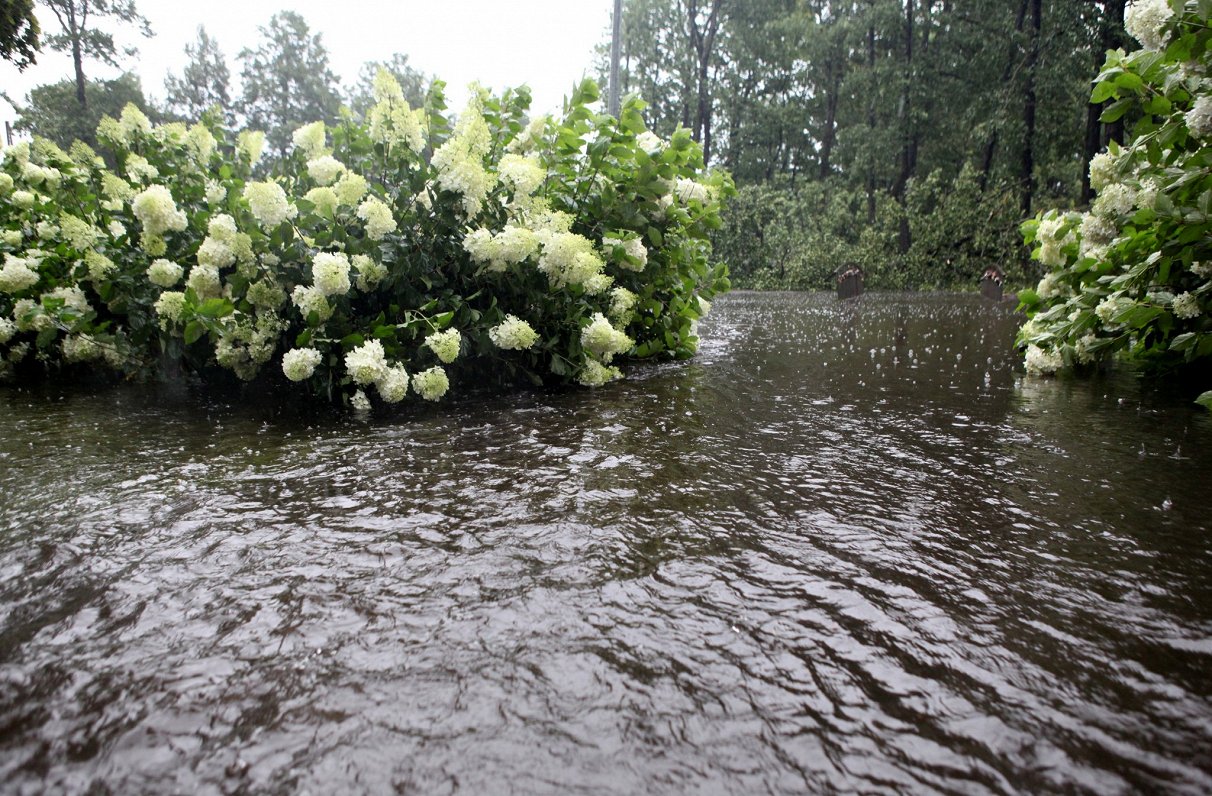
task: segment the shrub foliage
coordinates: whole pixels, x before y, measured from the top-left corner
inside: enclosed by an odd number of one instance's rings
[[[707,233],[719,225],[720,201],[733,190],[727,174],[704,172],[701,151],[684,130],[663,141],[645,129],[642,101],[631,99],[616,118],[593,111],[598,87],[590,80],[578,86],[560,118],[528,117],[529,92],[511,89],[498,98],[474,87],[469,105],[453,120],[446,117],[442,83],[434,83],[422,108],[411,109],[393,78],[382,71],[364,123],[347,115],[337,125],[310,124],[294,132],[289,155],[272,163],[260,161],[264,135],[247,131],[232,137],[215,120],[154,126],[133,105],[97,130],[110,164],[82,143],[65,152],[44,139],[6,149],[0,169],[0,366],[7,377],[24,378],[88,367],[139,379],[169,366],[208,378],[267,378],[336,402],[400,401],[408,393],[435,400],[461,380],[599,385],[619,376],[615,357],[691,357],[697,345],[696,325],[714,294],[729,287],[724,265],[712,263]]]

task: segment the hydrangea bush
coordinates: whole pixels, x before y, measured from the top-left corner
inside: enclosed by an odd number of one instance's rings
[[[1090,182],[1098,195],[1087,213],[1052,211],[1024,224],[1025,240],[1034,247],[1032,257],[1050,269],[1035,289],[1019,294],[1030,319],[1019,332],[1018,343],[1026,349],[1026,368],[1032,374],[1050,374],[1062,369],[1093,365],[1118,353],[1163,369],[1209,360],[1212,355],[1212,187],[1212,33],[1208,25],[1212,4],[1206,0],[1141,0],[1126,7],[1125,28],[1144,48],[1129,54],[1112,50],[1096,81],[1091,101],[1110,102],[1101,117],[1108,122],[1127,116],[1132,122],[1126,144],[1097,155],[1089,165]]]
[[[0,167],[0,374],[15,379],[87,366],[138,379],[170,365],[213,379],[228,371],[240,380],[264,379],[359,408],[416,397],[436,401],[462,381],[603,384],[619,377],[619,358],[690,357],[697,347],[696,326],[713,296],[728,287],[725,266],[711,263],[707,232],[719,226],[720,201],[734,190],[726,173],[704,172],[701,151],[684,129],[665,142],[644,128],[641,100],[630,99],[617,118],[593,112],[598,87],[590,80],[578,86],[560,119],[527,116],[530,94],[523,88],[496,97],[478,88],[453,125],[446,115],[441,83],[435,83],[423,108],[409,108],[395,79],[383,71],[375,82],[375,104],[361,122],[348,116],[332,127],[316,122],[294,132],[292,154],[273,164],[260,163],[264,134],[246,130],[233,138],[212,121],[154,126],[133,105],[98,129],[108,160],[78,142],[68,153],[43,140],[6,148]]]

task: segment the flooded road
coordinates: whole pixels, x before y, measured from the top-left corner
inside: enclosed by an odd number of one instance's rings
[[[830,295],[735,293],[716,302],[695,361],[631,367],[628,380],[597,390],[468,397],[387,416],[292,418],[179,390],[120,388],[99,393],[0,388],[0,793],[964,793],[1209,793],[1212,778],[1212,414],[1123,373],[1086,380],[1026,378],[1011,345],[1019,318],[972,295],[871,295],[841,306]]]

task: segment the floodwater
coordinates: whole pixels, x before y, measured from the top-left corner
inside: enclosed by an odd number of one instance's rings
[[[843,306],[826,294],[734,294],[717,302],[694,362],[632,367],[627,381],[593,391],[476,396],[387,416],[292,419],[191,393],[0,389],[0,793],[408,793],[431,794],[830,793],[1209,793],[1212,776],[1212,417],[1182,395],[1159,392],[1126,373],[1083,380],[1025,378],[1011,347],[1016,316],[973,295],[869,295]]]

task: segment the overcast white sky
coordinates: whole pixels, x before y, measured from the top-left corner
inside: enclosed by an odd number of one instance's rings
[[[394,52],[407,54],[413,66],[448,82],[448,105],[457,110],[466,99],[465,85],[475,79],[494,90],[526,83],[533,89],[533,109],[540,112],[558,110],[561,100],[581,76],[590,71],[594,46],[608,34],[613,0],[332,0],[289,0],[283,3],[252,0],[137,0],[137,7],[149,19],[155,36],[149,40],[127,34],[120,40],[137,45],[140,53],[124,65],[141,77],[145,93],[160,101],[166,72],[180,73],[186,61],[184,46],[196,39],[196,27],[203,24],[228,58],[237,92],[240,68],[235,56],[241,49],[257,45],[259,30],[277,10],[291,9],[303,15],[313,33],[319,32],[329,53],[331,67],[345,85],[352,85],[364,61],[389,59]],[[0,87],[21,100],[31,87],[72,76],[70,58],[48,50],[39,55],[38,64],[20,74],[9,62],[0,62]],[[86,75],[91,78],[111,78],[120,71],[85,62]],[[59,31],[53,15],[39,3],[35,10],[45,31]],[[0,123],[15,119],[12,108],[0,99]]]

